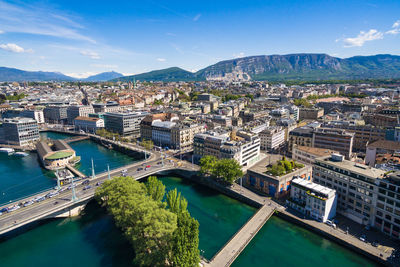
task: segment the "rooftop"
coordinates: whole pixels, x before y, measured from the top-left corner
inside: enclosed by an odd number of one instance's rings
[[[333,193],[337,192],[333,189],[331,189],[304,179],[298,178],[296,178],[292,180],[292,184],[297,184],[302,186],[315,192],[316,192],[328,195],[332,193],[333,191]]]
[[[392,151],[396,150],[400,150],[400,142],[393,141],[387,140],[379,140],[374,142],[373,142],[369,144],[368,145],[369,148],[373,148],[384,149]]]
[[[68,151],[59,151],[45,158],[47,160],[55,160],[68,157],[72,156],[75,153]]]
[[[295,149],[299,150],[306,153],[314,155],[318,157],[327,156],[331,155],[333,153],[338,153],[337,151],[323,148],[317,148],[313,147],[301,146],[295,145]]]
[[[100,118],[94,117],[87,117],[79,116],[77,117],[73,120],[87,121],[91,121],[95,122],[99,120],[100,120]]]
[[[332,160],[331,156],[324,156],[326,157],[321,157],[316,159],[317,162],[320,162],[325,163],[340,169],[348,170],[348,171],[362,175],[366,177],[374,179],[381,178],[384,176],[385,171],[379,169],[373,168],[369,166],[354,162],[348,160],[336,161]]]

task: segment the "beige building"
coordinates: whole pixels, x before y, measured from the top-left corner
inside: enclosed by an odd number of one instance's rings
[[[296,160],[310,165],[314,164],[316,158],[327,156],[329,156],[334,153],[339,153],[336,151],[328,149],[311,147],[294,145],[292,153],[292,158]]]
[[[75,151],[63,140],[50,140],[50,142],[44,141],[39,142],[35,145],[41,162],[46,169],[53,170],[63,168],[67,165],[73,165],[80,161],[80,157],[76,157]]]
[[[312,147],[313,133],[313,128],[304,126],[305,127],[299,127],[289,132],[289,137],[288,150],[291,154],[292,153],[294,145],[304,146],[308,147]]]
[[[306,119],[312,120],[316,120],[324,115],[324,110],[321,108],[300,108],[299,111],[299,120],[308,120]]]

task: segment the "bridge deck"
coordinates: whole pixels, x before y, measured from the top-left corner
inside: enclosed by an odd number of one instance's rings
[[[225,245],[212,259],[209,264],[211,266],[221,267],[226,266],[230,266],[237,257],[244,249],[247,245],[262,227],[273,214],[275,210],[274,206],[263,205],[249,220]]]

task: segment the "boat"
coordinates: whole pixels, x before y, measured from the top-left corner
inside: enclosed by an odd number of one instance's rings
[[[29,155],[29,154],[25,152],[17,152],[14,154],[15,156],[24,157]]]
[[[13,154],[15,151],[13,148],[0,148],[0,153],[7,153],[9,155]]]

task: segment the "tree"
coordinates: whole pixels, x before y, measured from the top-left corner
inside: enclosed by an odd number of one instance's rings
[[[213,156],[207,155],[209,156],[205,156],[200,159],[200,172],[203,174],[208,174],[208,175],[212,173],[214,169],[215,165],[217,161],[217,158]]]
[[[198,248],[199,242],[199,225],[198,221],[191,217],[188,211],[177,214],[177,228],[173,234],[172,249],[172,266],[198,266],[200,261],[200,253]]]
[[[153,149],[154,145],[153,141],[151,140],[144,140],[140,142],[140,145],[146,149],[149,150]]]
[[[187,201],[185,198],[181,197],[181,193],[180,192],[178,193],[176,187],[174,190],[170,190],[167,194],[166,200],[167,202],[167,204],[170,210],[176,214],[183,212],[187,210]]]
[[[154,176],[150,176],[146,184],[147,192],[150,197],[154,200],[158,202],[160,202],[163,200],[165,193],[165,187],[162,182],[157,179],[158,178]]]
[[[239,164],[235,159],[222,159],[217,161],[214,168],[213,175],[217,177],[217,178],[221,178],[225,183],[231,184],[239,178],[243,176],[243,172],[240,165]]]

